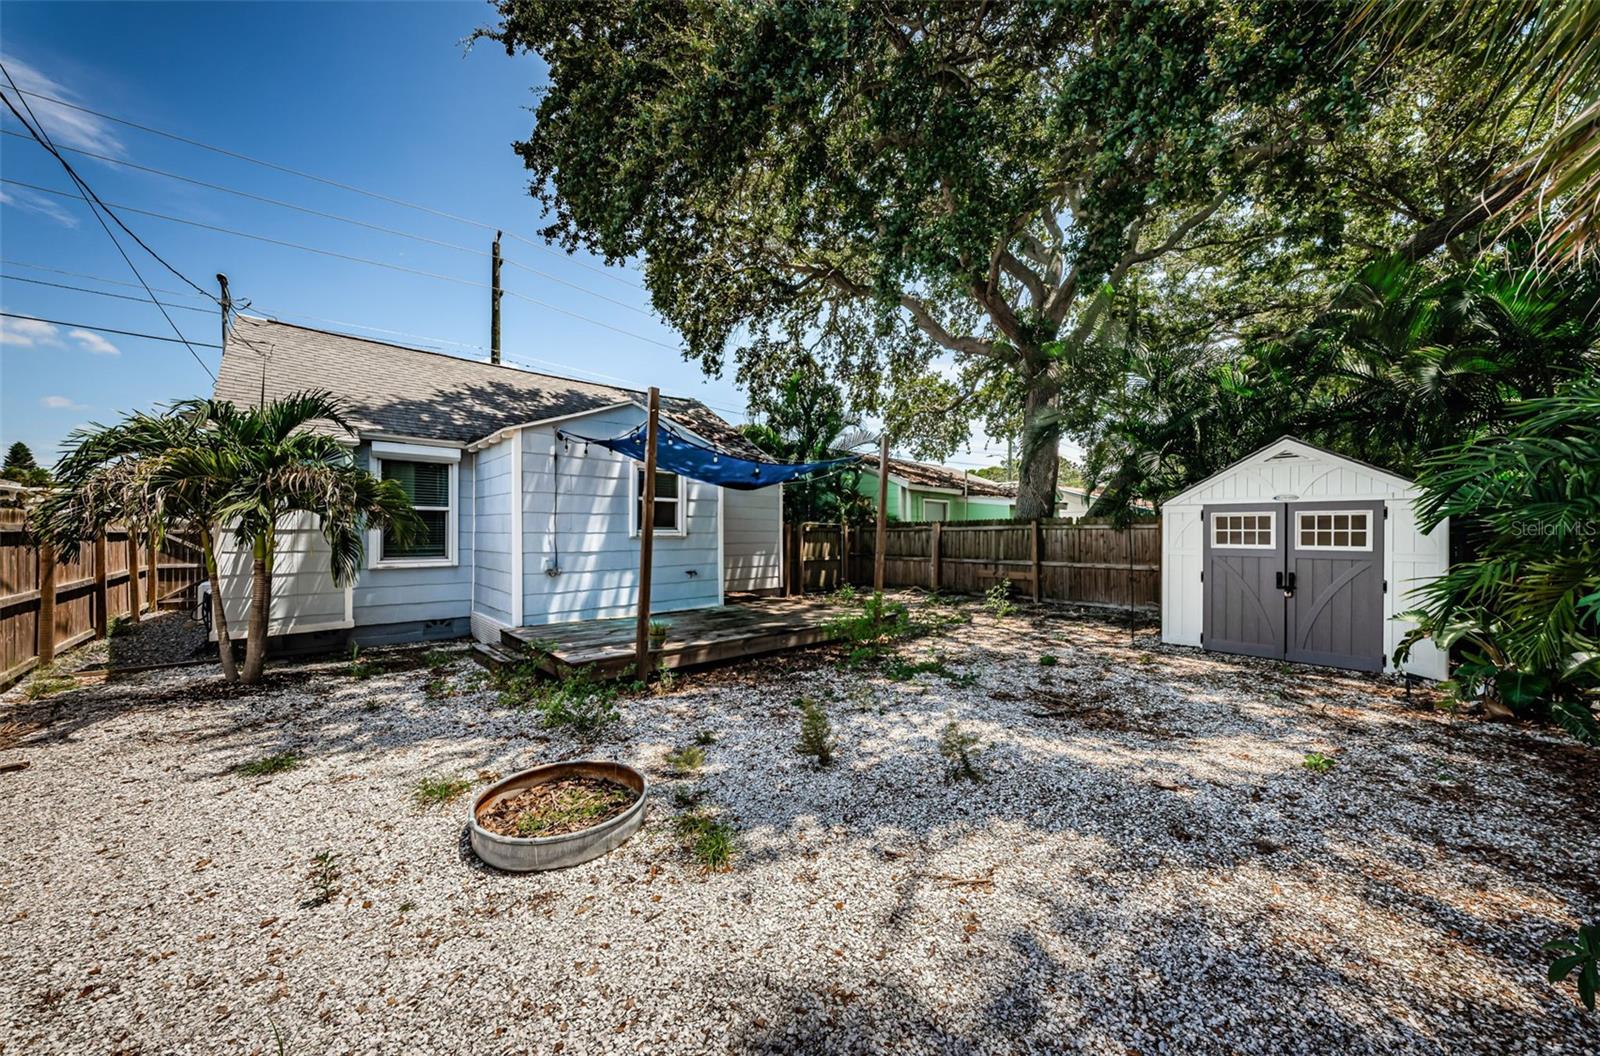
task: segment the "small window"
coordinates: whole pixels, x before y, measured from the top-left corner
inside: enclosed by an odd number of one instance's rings
[[[452,513],[452,481],[454,465],[448,463],[383,459],[380,464],[382,479],[400,484],[410,500],[425,529],[402,546],[387,529],[383,534],[379,562],[446,562],[451,560],[450,530]]]
[[[1252,512],[1248,513],[1216,513],[1212,514],[1213,546],[1274,549],[1275,514],[1271,512]]]
[[[1372,547],[1370,511],[1307,511],[1297,513],[1297,548],[1303,549],[1371,551]]]
[[[656,534],[684,534],[682,482],[678,474],[657,469],[653,524]],[[636,467],[633,479],[633,534],[638,534],[641,518],[644,490],[644,471],[642,467]]]
[[[929,521],[938,521],[942,522],[948,520],[948,502],[944,500],[924,500],[923,505],[924,520]]]

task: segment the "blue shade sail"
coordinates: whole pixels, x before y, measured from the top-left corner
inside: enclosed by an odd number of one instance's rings
[[[697,481],[737,490],[754,490],[779,484],[822,471],[829,471],[858,460],[853,457],[825,461],[795,464],[760,461],[733,456],[691,441],[665,426],[658,426],[656,462],[659,470],[672,472]],[[645,456],[646,425],[642,425],[629,432],[613,438],[592,438],[560,430],[557,435],[565,440],[601,446],[642,462]]]

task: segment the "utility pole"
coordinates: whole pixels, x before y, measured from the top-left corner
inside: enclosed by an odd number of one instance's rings
[[[492,247],[491,282],[492,293],[491,298],[491,364],[501,364],[501,268],[502,264],[501,249],[501,232],[497,231]]]
[[[219,304],[221,312],[221,343],[225,346],[228,332],[229,316],[232,309],[232,303],[228,280],[226,274],[218,273],[216,277],[220,288]]]

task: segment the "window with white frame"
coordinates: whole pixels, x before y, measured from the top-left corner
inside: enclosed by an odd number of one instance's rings
[[[1302,549],[1371,551],[1372,541],[1370,524],[1371,516],[1370,511],[1304,511],[1297,513],[1297,548]]]
[[[1275,513],[1268,512],[1212,513],[1213,546],[1274,549]]]
[[[380,534],[376,561],[378,565],[448,564],[454,561],[454,542],[456,463],[384,457],[379,460],[379,474],[383,480],[396,482],[405,492],[422,524],[422,530],[402,543],[391,528]]]
[[[924,500],[923,504],[924,520],[929,521],[946,521],[948,517],[949,502],[945,500]]]
[[[653,523],[655,534],[684,534],[684,491],[681,478],[678,474],[657,469]],[[642,520],[644,489],[644,471],[642,466],[636,466],[633,474],[632,521],[631,528],[632,534],[638,534]]]

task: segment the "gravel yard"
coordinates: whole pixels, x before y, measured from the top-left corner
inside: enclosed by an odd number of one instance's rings
[[[620,724],[590,747],[499,701],[464,653],[435,684],[415,652],[362,654],[392,669],[357,679],[346,662],[278,668],[255,690],[225,688],[203,667],[148,674],[29,704],[13,689],[0,716],[0,763],[28,759],[29,769],[0,775],[6,821],[0,840],[0,1051],[7,1053],[279,1053],[356,1053],[1464,1053],[1595,1053],[1600,1019],[1578,1007],[1571,984],[1547,985],[1542,944],[1600,916],[1600,755],[1553,734],[1451,718],[1388,682],[1176,650],[1092,617],[1025,612],[1002,620],[969,603],[965,622],[899,647],[906,664],[851,670],[824,649],[690,675],[654,695],[625,700]],[[484,783],[530,764],[585,755],[619,758],[649,773],[653,786],[645,828],[612,855],[562,872],[516,876],[491,872],[470,856],[463,829],[470,792],[445,805],[421,805],[414,792],[424,777]],[[738,832],[731,870],[706,873],[686,851],[672,821],[695,798]],[[828,770],[795,751],[803,695],[826,707],[840,747]],[[953,778],[938,746],[949,721],[979,738],[978,783]],[[676,773],[665,757],[700,738],[706,758],[698,773]],[[318,884],[312,860],[326,850],[337,856]]]

